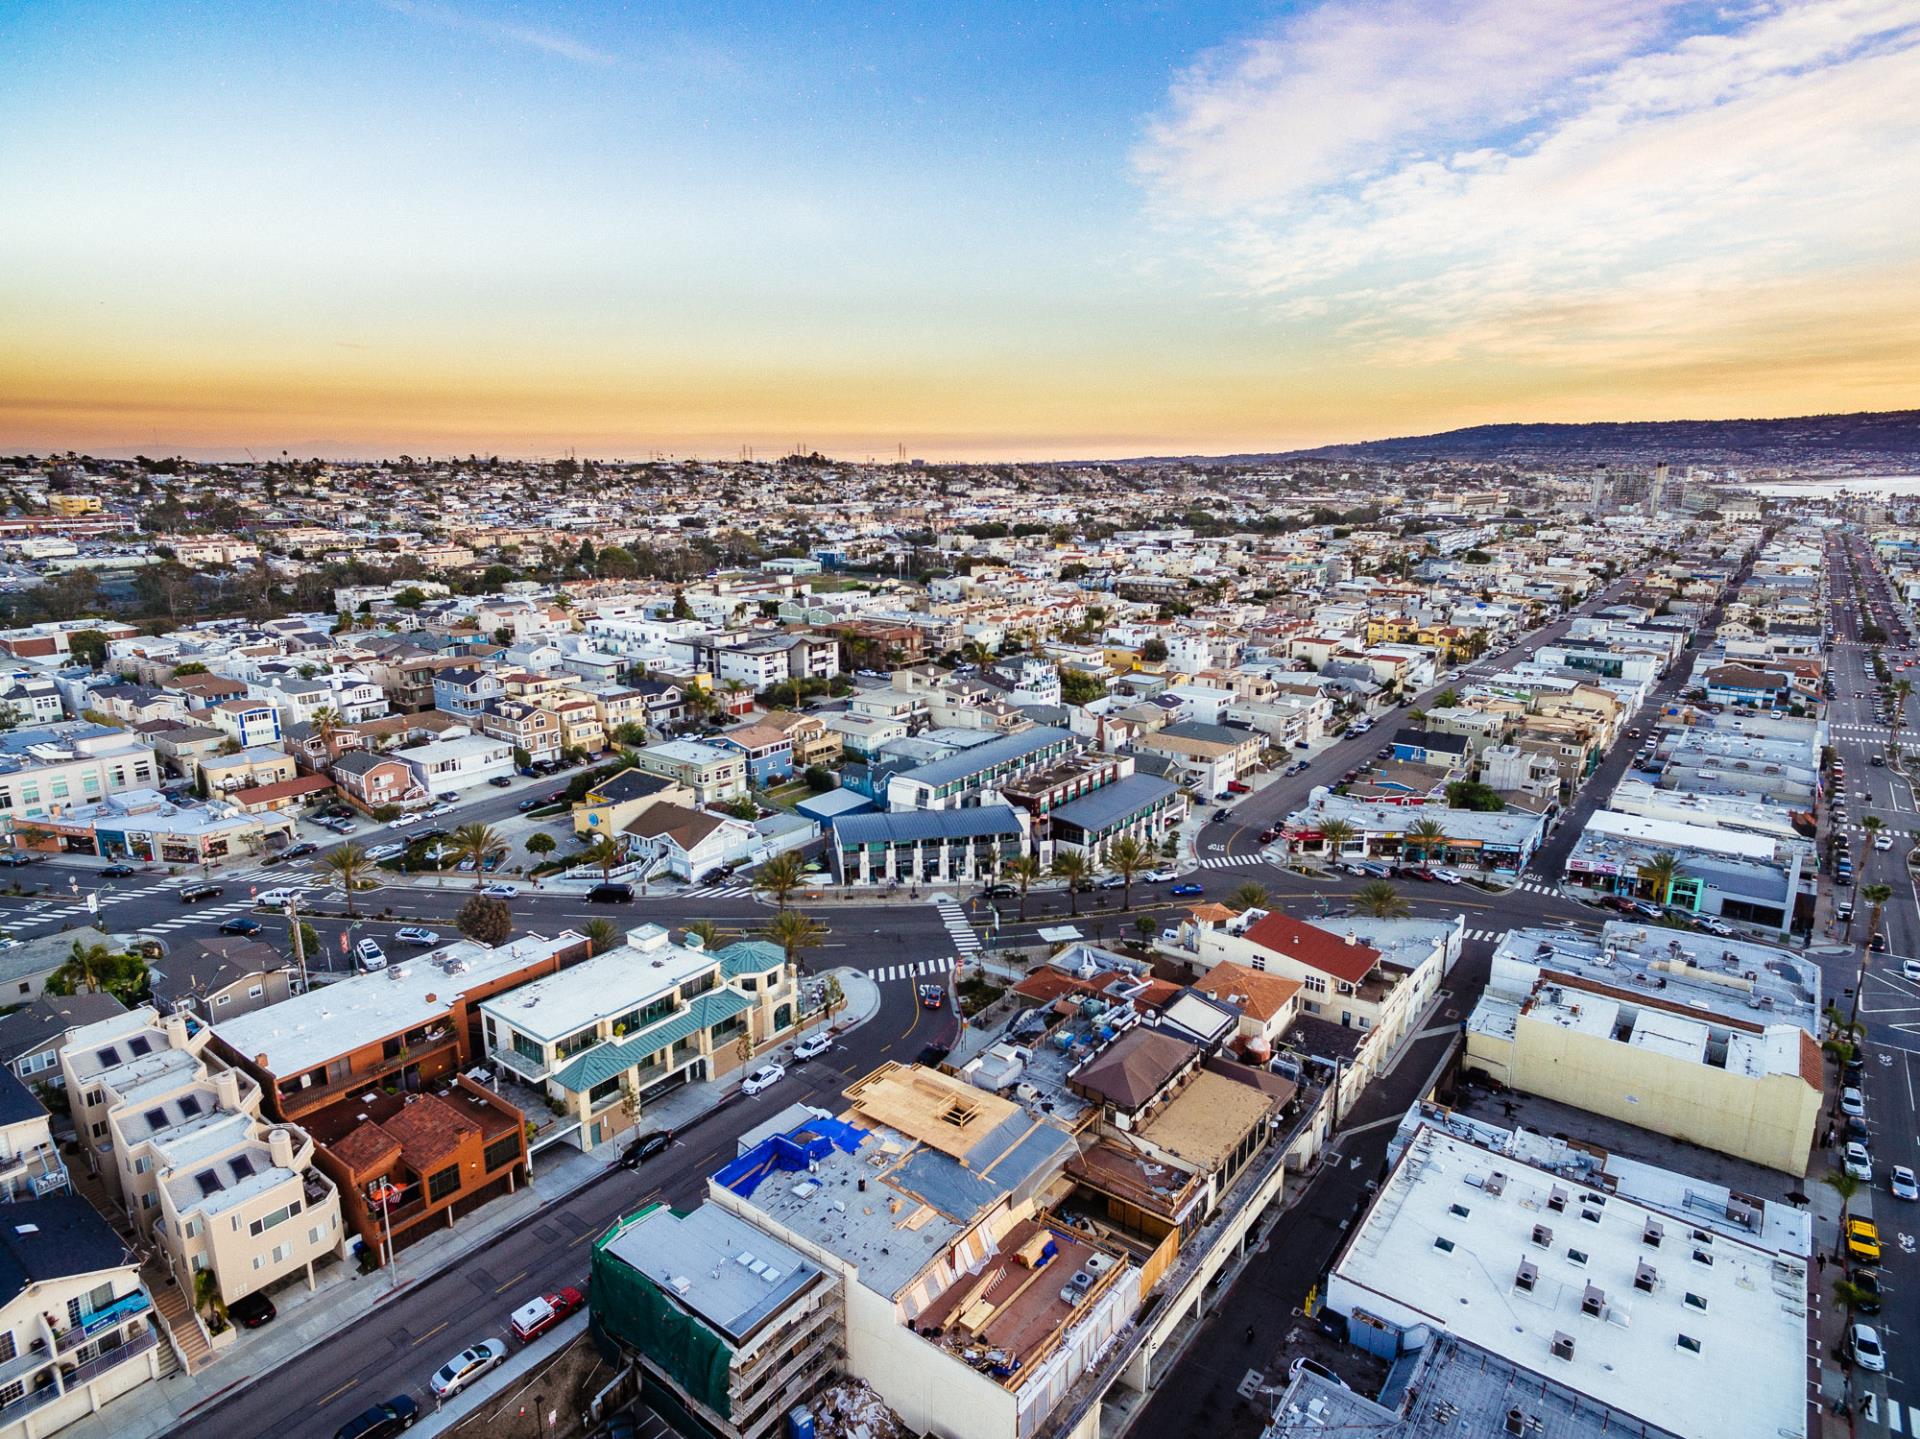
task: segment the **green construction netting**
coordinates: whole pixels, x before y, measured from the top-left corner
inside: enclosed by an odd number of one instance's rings
[[[653,1282],[620,1258],[604,1250],[604,1239],[593,1252],[590,1294],[594,1325],[642,1354],[714,1414],[730,1420],[730,1350],[717,1334],[676,1306]]]

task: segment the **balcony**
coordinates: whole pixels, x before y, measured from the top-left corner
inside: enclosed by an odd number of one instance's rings
[[[374,1068],[329,1083],[282,1091],[280,1098],[283,1113],[289,1119],[295,1119],[338,1099],[382,1085],[405,1070],[442,1055],[457,1055],[458,1037],[449,1032],[436,1039],[409,1046],[390,1058],[384,1059]]]
[[[62,1354],[67,1353],[122,1323],[129,1318],[149,1311],[152,1307],[151,1299],[143,1288],[121,1297],[112,1304],[85,1317],[79,1325],[72,1326],[62,1332],[56,1340],[56,1351]]]
[[[20,1398],[0,1408],[0,1429],[5,1429],[37,1410],[80,1390],[93,1380],[122,1365],[143,1357],[158,1346],[159,1340],[158,1330],[149,1325],[125,1344],[88,1360],[60,1376],[61,1386],[50,1383],[31,1390]],[[43,1354],[39,1356],[40,1364],[51,1364],[51,1360]],[[30,1368],[36,1355],[25,1356]]]

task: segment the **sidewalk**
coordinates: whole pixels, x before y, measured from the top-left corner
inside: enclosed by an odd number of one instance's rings
[[[395,1294],[465,1260],[506,1231],[536,1218],[543,1210],[592,1182],[617,1164],[624,1145],[612,1141],[586,1153],[558,1143],[533,1157],[531,1181],[514,1193],[491,1202],[450,1229],[439,1230],[399,1252],[396,1274],[384,1269],[362,1276],[353,1261],[337,1261],[319,1274],[313,1292],[298,1281],[272,1294],[279,1316],[260,1330],[241,1334],[224,1356],[193,1376],[181,1369],[159,1382],[144,1385],[62,1431],[73,1439],[151,1439],[175,1427],[208,1403],[269,1376],[284,1361],[349,1327]],[[690,1083],[646,1105],[646,1125],[685,1130],[717,1111],[737,1093],[741,1073],[720,1079]],[[840,968],[820,972],[838,977],[847,1003],[836,1017],[834,1032],[843,1034],[871,1020],[881,1007],[880,988],[858,969]],[[790,1038],[756,1056],[764,1061],[778,1060],[794,1041]],[[548,1353],[537,1344],[521,1352]],[[499,1373],[518,1372],[511,1361]],[[431,1399],[416,1394],[428,1411]],[[472,1392],[488,1393],[485,1383]]]

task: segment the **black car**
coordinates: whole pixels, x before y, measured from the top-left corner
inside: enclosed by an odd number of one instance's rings
[[[286,862],[287,856],[282,852],[273,852],[262,856],[259,862],[262,867],[274,867]]]
[[[631,903],[635,897],[632,885],[617,882],[595,885],[588,893],[586,897],[588,903],[611,904],[622,904]]]
[[[410,1397],[403,1394],[371,1407],[337,1430],[334,1439],[385,1439],[413,1426],[419,1415],[418,1404]]]
[[[261,933],[263,926],[259,921],[245,916],[236,916],[223,922],[219,927],[219,933],[224,934],[250,937]]]
[[[179,902],[189,904],[221,897],[224,893],[224,888],[218,884],[206,883],[196,883],[182,888],[178,893]]]
[[[628,1169],[636,1168],[650,1158],[665,1151],[673,1139],[673,1131],[669,1129],[653,1131],[640,1136],[629,1142],[621,1154],[620,1165]]]
[[[277,1317],[277,1310],[270,1299],[263,1293],[256,1292],[242,1297],[228,1306],[228,1314],[232,1321],[247,1329],[253,1329],[263,1326]]]
[[[544,801],[536,797],[530,797],[520,801],[516,807],[519,812],[526,813],[542,806]]]
[[[1873,952],[1885,952],[1887,948],[1887,940],[1884,933],[1875,933],[1871,938],[1869,946]]]
[[[996,883],[988,886],[982,891],[987,898],[1018,898],[1019,891],[1014,885],[1002,883]]]
[[[0,853],[0,864],[9,867],[22,867],[36,862],[37,856],[14,851],[4,853]]]
[[[501,775],[492,777],[488,782],[495,787],[504,788],[511,787],[512,779],[508,776]]]
[[[1863,1314],[1878,1314],[1882,1306],[1882,1290],[1877,1271],[1870,1269],[1855,1269],[1851,1277],[1853,1284],[1861,1291],[1852,1307]]]
[[[121,863],[116,863],[107,866],[98,872],[99,877],[109,879],[131,877],[137,875],[139,871],[132,865]]]
[[[286,859],[295,859],[310,856],[318,853],[318,844],[303,841],[290,846],[284,853]]]

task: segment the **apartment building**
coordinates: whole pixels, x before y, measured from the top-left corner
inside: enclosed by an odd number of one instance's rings
[[[446,713],[470,718],[478,715],[492,702],[504,697],[504,684],[500,675],[493,670],[464,665],[436,670],[432,678],[434,707]]]
[[[886,807],[893,811],[949,810],[970,808],[997,801],[999,787],[1052,765],[1083,747],[1080,738],[1064,728],[1037,726],[972,744],[949,755],[891,775],[885,786]]]
[[[197,1272],[212,1272],[221,1298],[227,1304],[300,1272],[312,1286],[315,1263],[343,1254],[339,1197],[331,1181],[313,1169],[314,1141],[295,1125],[261,1120],[259,1083],[234,1069],[210,1067],[204,1054],[210,1031],[184,1012],[162,1019],[148,1006],[73,1031],[60,1055],[76,1126],[86,1140],[90,1162],[137,1232],[149,1239],[181,1287],[191,1293]]]
[[[1258,764],[1265,738],[1257,732],[1195,721],[1181,721],[1144,735],[1136,743],[1136,749],[1165,758],[1178,767],[1192,791],[1206,798],[1225,793],[1229,784],[1237,781]]]
[[[474,718],[482,734],[505,742],[511,747],[526,751],[532,764],[557,761],[563,741],[562,723],[557,715],[533,701],[503,698],[490,701]]]
[[[491,735],[479,734],[461,736],[409,746],[389,752],[388,757],[406,766],[420,787],[433,795],[469,789],[497,778],[510,777],[514,771],[512,742]]]
[[[70,1191],[70,1177],[53,1138],[49,1111],[10,1067],[0,1068],[0,1203],[10,1203]]]
[[[220,730],[231,740],[244,748],[276,747],[282,742],[283,734],[280,710],[270,701],[235,698],[221,701],[208,707],[202,712],[209,723]]]
[[[1496,949],[1488,988],[1469,1019],[1464,1064],[1513,1088],[1720,1151],[1796,1176],[1805,1174],[1823,1103],[1824,1057],[1819,1044],[1820,978],[1817,966],[1769,946],[1613,921],[1597,940],[1560,930],[1516,929]]]
[[[123,732],[81,720],[0,734],[0,813],[17,832],[22,823],[59,815],[77,805],[96,801],[110,794],[157,785],[161,779],[153,750]],[[28,847],[46,847],[28,840]]]
[[[793,744],[788,734],[778,727],[763,724],[744,726],[715,735],[711,742],[716,746],[739,753],[746,761],[748,785],[754,788],[763,788],[790,780],[794,772]]]
[[[42,1439],[80,1420],[100,1414],[113,1401],[161,1376],[160,1338],[151,1297],[142,1284],[138,1259],[84,1199],[66,1193],[15,1202],[0,1229],[0,1264],[11,1280],[0,1292],[0,1389],[0,1439]]]
[[[720,804],[746,793],[747,763],[742,753],[713,744],[690,740],[672,740],[646,746],[634,752],[634,766],[642,771],[677,784],[691,793],[696,804]]]
[[[749,941],[715,953],[673,942],[663,927],[648,923],[629,932],[623,944],[556,974],[486,1000],[479,1007],[488,1062],[538,1088],[569,1117],[571,1142],[587,1152],[642,1123],[647,1103],[690,1081],[721,1077],[748,1062],[751,1052],[792,1030],[797,1019],[798,987],[778,947]]]

